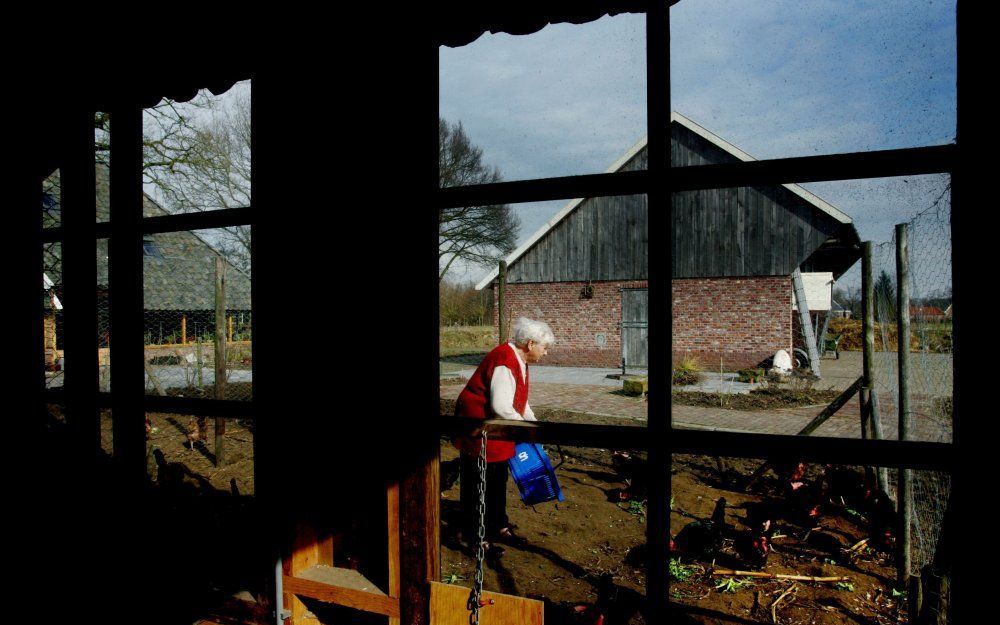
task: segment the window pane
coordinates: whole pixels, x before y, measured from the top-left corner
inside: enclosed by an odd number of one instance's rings
[[[145,236],[143,261],[144,281],[144,339],[147,364],[147,393],[199,397],[249,400],[252,395],[252,371],[250,277],[250,233],[248,225],[234,228],[149,234]],[[222,325],[217,327],[217,305],[223,310]],[[215,378],[217,370],[220,374],[218,385]]]
[[[143,212],[147,217],[171,213],[184,213],[250,206],[251,200],[250,183],[251,153],[251,81],[243,81],[233,86],[229,91],[217,96],[204,89],[188,102],[180,103],[164,99],[155,106],[144,110],[143,123],[143,171],[144,189],[148,195]]]
[[[774,608],[780,622],[854,623],[861,619],[876,622],[906,620],[907,599],[895,587],[899,557],[899,522],[897,518],[899,471],[837,465],[810,465],[791,460],[772,463],[754,483],[746,484],[763,460],[674,455],[672,470],[670,599],[676,609],[700,623],[748,619],[771,622],[770,608],[780,594],[795,584],[797,589]],[[911,471],[912,505],[910,572],[916,574],[935,557],[951,492],[949,474],[930,471]],[[815,582],[757,578],[725,571],[754,571],[836,578],[843,577],[843,581]],[[711,519],[718,508],[725,522],[723,528]],[[885,472],[884,490],[878,473]]]
[[[150,480],[168,494],[184,496],[254,496],[254,479],[253,446],[254,430],[252,421],[232,418],[221,419],[163,413],[147,413],[147,470]],[[224,424],[221,432],[223,462],[218,464],[217,431],[220,423]]]
[[[41,200],[42,216],[42,224],[43,228],[51,228],[61,226],[61,171],[57,169],[42,181],[42,196]]]
[[[950,177],[939,175],[752,188],[713,189],[675,193],[673,203],[673,359],[679,382],[688,371],[687,384],[674,384],[673,419],[675,426],[797,435],[863,375],[863,337],[860,241],[873,239],[876,302],[874,372],[877,406],[884,438],[897,438],[899,396],[897,367],[896,268],[893,225],[906,222],[909,228],[911,340],[909,389],[912,440],[951,442],[952,363]],[[813,431],[819,436],[860,437],[859,398],[855,393]],[[798,287],[805,297],[806,313],[798,308]]]
[[[545,600],[545,623],[597,622],[602,613],[606,622],[643,623],[641,613],[645,590],[644,560],[646,527],[645,454],[627,454],[604,449],[545,446],[565,501],[546,501],[530,505],[523,503],[514,477],[506,481],[506,512],[518,538],[496,543],[506,549],[501,559],[485,564],[483,590]],[[467,479],[460,469],[460,454],[450,442],[442,441],[441,450],[442,581],[471,588],[476,570],[472,551],[459,542],[458,531],[464,525],[461,501],[462,479]],[[507,462],[501,462],[502,474],[507,475]],[[529,470],[525,483],[537,477]]]
[[[44,292],[42,300],[43,312],[44,355],[45,388],[63,387],[63,316],[62,312],[63,308],[61,299],[63,291],[62,278],[62,245],[58,242],[43,244],[43,272],[42,281]]]
[[[515,204],[506,208],[516,222],[505,247],[477,248],[474,260],[448,252],[463,246],[462,236],[475,229],[488,240],[497,229],[487,208],[476,207],[442,211],[440,246],[443,278],[439,285],[441,320],[441,391],[443,400],[453,401],[489,351],[496,347],[501,333],[498,257],[509,250],[502,328],[507,339],[516,341],[517,320],[522,317],[547,324],[555,340],[539,355],[522,354],[529,369],[529,405],[540,420],[643,425],[648,411],[645,400],[648,344],[646,196],[619,196],[557,202]],[[442,405],[443,414],[453,414],[453,403]],[[623,360],[629,381],[623,380]]]
[[[947,144],[954,140],[956,128],[956,60],[955,1],[949,0],[926,3],[871,3],[864,6],[786,2],[751,3],[714,0],[706,2],[683,2],[671,7],[671,108],[759,159]]]
[[[482,149],[482,162],[490,168],[497,168],[504,179],[513,180],[603,172],[646,134],[645,23],[644,15],[624,14],[580,25],[554,24],[528,35],[485,34],[472,43],[458,48],[440,47],[440,91],[439,100],[442,119],[461,126],[473,145]],[[441,186],[457,186],[477,182],[463,175],[447,176],[448,168],[443,166]]]

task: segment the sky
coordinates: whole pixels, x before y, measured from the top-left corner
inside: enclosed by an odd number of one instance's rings
[[[854,2],[848,1],[683,0],[671,8],[671,107],[758,159],[947,144],[955,137],[955,0]],[[555,24],[525,37],[488,33],[463,48],[440,48],[440,112],[450,122],[460,121],[471,140],[483,149],[484,162],[498,167],[506,181],[603,172],[646,133],[645,16],[625,14],[581,25]],[[934,205],[949,182],[945,175],[810,184],[802,185],[852,216],[861,239],[879,242],[891,239],[893,226]],[[522,223],[519,242],[526,240],[567,202],[555,202],[514,205]],[[489,270],[463,266],[452,279],[479,281]],[[930,212],[947,211],[947,196]],[[843,279],[853,281],[856,268]]]

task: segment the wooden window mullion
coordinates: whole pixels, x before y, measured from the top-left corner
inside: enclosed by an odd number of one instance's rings
[[[110,189],[111,236],[109,244],[109,299],[112,334],[110,344],[111,366],[111,397],[115,459],[128,483],[139,490],[146,479],[145,454],[144,402],[145,387],[143,330],[143,267],[141,222],[142,216],[142,109],[134,104],[124,104],[111,110],[111,144]]]
[[[93,112],[74,108],[65,112],[61,151],[61,193],[63,237],[61,254],[63,285],[64,343],[66,406],[68,423],[79,444],[77,449],[83,453],[97,453],[100,449],[100,423],[97,405],[98,377],[97,304],[97,269],[94,231],[96,219]]]

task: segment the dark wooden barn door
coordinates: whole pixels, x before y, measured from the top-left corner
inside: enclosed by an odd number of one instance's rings
[[[621,334],[622,356],[625,368],[648,368],[647,354],[648,332],[648,289],[622,289],[622,311]]]

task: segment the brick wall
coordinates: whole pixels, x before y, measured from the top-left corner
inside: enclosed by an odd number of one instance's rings
[[[583,282],[508,284],[506,294],[507,323],[512,324],[517,317],[524,316],[546,322],[552,329],[557,341],[540,364],[598,367],[619,367],[621,362],[621,348],[619,324],[621,320],[621,288],[647,288],[647,281],[630,281],[626,282],[593,282],[593,296],[589,298],[583,296],[583,289],[589,283]],[[495,306],[493,324],[497,328],[499,307]]]
[[[791,350],[792,340],[791,309],[791,277],[770,277],[711,278],[674,280],[672,284],[673,302],[673,357],[675,361],[687,354],[696,356],[708,370],[716,370],[720,367],[729,371],[756,365],[779,349]]]
[[[726,370],[753,366],[779,349],[790,349],[792,340],[790,279],[786,277],[754,277],[746,278],[686,279],[673,281],[673,361],[689,354],[698,357],[706,368],[716,369],[721,357]],[[584,282],[513,284],[507,286],[506,305],[508,324],[521,315],[544,321],[552,327],[557,341],[541,364],[601,367],[619,367],[621,362],[620,322],[621,318],[621,288],[647,288],[647,281],[593,282],[593,297],[583,297]],[[498,307],[494,307],[494,328],[498,323]]]

